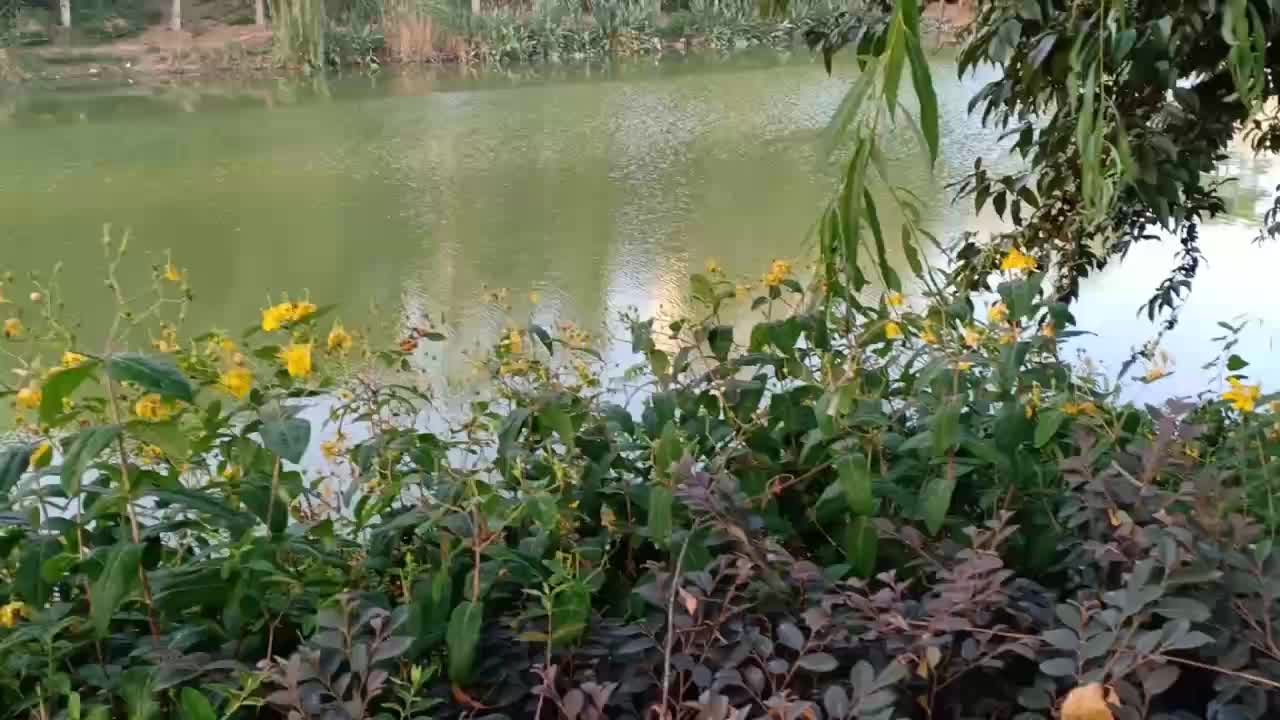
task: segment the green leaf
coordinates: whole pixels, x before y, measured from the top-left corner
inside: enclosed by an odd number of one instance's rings
[[[921,129],[928,145],[931,165],[936,163],[939,152],[939,118],[937,100],[927,59],[922,51],[918,30],[914,32],[908,32],[906,46],[911,65],[913,86],[919,101],[919,116]],[[914,0],[901,0],[901,4],[915,6]]]
[[[476,652],[479,642],[484,610],[482,602],[462,601],[452,612],[446,634],[446,643],[448,651],[448,671],[450,680],[455,684],[461,686],[469,681],[474,668]]]
[[[238,536],[257,523],[255,517],[247,512],[230,507],[218,498],[201,490],[182,488],[168,490],[153,489],[146,493],[162,502],[190,509],[200,514],[202,521],[228,529],[234,536]]]
[[[675,425],[674,421],[668,421],[664,426],[660,437],[653,447],[653,464],[655,477],[659,479],[666,479],[670,477],[671,467],[681,459],[684,453],[684,448]]]
[[[1055,435],[1065,418],[1064,414],[1057,410],[1048,410],[1039,414],[1037,424],[1034,435],[1034,445],[1038,448],[1045,446]]]
[[[880,273],[887,288],[896,291],[901,291],[902,285],[899,276],[888,259],[886,245],[878,215],[876,205],[870,191],[864,188],[864,206],[868,225],[871,230],[875,246]]]
[[[180,697],[181,709],[183,720],[219,720],[213,707],[207,698],[199,691],[191,687],[184,687],[181,692]]]
[[[961,406],[957,402],[949,401],[938,409],[931,420],[930,425],[934,455],[942,456],[957,445],[959,438]]]
[[[858,516],[853,519],[846,528],[845,551],[854,575],[860,578],[869,578],[874,574],[878,553],[878,535],[872,518],[865,516]]]
[[[300,462],[310,442],[311,430],[310,422],[302,418],[286,416],[280,409],[271,410],[264,408],[262,414],[262,423],[260,431],[264,446],[278,456],[295,464]]]
[[[899,85],[904,64],[906,57],[904,31],[899,10],[890,21],[890,28],[886,41],[885,53],[887,57],[884,75],[884,95],[886,103],[892,118],[896,110]]]
[[[27,604],[42,608],[52,595],[52,585],[43,575],[43,567],[46,562],[60,553],[63,545],[56,539],[49,537],[38,537],[24,542],[18,566],[12,585],[13,592]]]
[[[102,638],[107,635],[113,615],[139,582],[140,565],[144,546],[142,544],[122,543],[111,549],[105,566],[98,578],[92,583],[91,592],[93,600],[90,617],[96,636]]]
[[[107,361],[107,371],[110,377],[116,381],[133,383],[147,391],[157,393],[165,397],[190,402],[194,401],[194,388],[178,367],[175,360],[170,355],[149,355],[137,353],[125,353],[113,356]]]
[[[1237,354],[1231,354],[1227,361],[1227,369],[1233,372],[1238,371],[1248,366],[1250,364]]]
[[[648,515],[648,530],[651,540],[660,547],[665,547],[671,534],[673,505],[673,494],[670,488],[662,485],[655,485],[650,488]]]
[[[164,422],[148,422],[144,421],[132,422],[127,425],[127,430],[130,435],[144,442],[160,448],[170,458],[179,464],[188,458],[190,451],[190,442],[186,434],[182,430],[177,421],[172,419]]]
[[[41,391],[42,395],[39,411],[40,420],[42,424],[53,426],[63,411],[63,400],[67,398],[87,379],[92,376],[97,367],[97,363],[92,361],[86,361],[78,366],[57,371],[43,384]]]
[[[926,486],[923,492],[922,503],[922,513],[923,519],[930,534],[936,534],[941,528],[949,510],[955,486],[955,478],[943,477],[938,477],[931,480]]]
[[[552,402],[544,406],[540,414],[541,422],[555,431],[560,440],[571,454],[575,448],[575,431],[569,414],[559,402]]]
[[[0,453],[0,495],[6,494],[19,480],[29,467],[31,454],[34,452],[35,446],[28,444],[6,446]]]
[[[119,436],[120,427],[115,425],[91,427],[81,431],[72,438],[65,454],[60,477],[62,488],[69,498],[79,495],[82,478],[88,468],[107,447]]]
[[[865,457],[855,454],[846,457],[841,460],[837,468],[842,488],[851,513],[857,516],[869,516],[874,510],[874,500],[872,490],[872,477],[867,468]]]
[[[708,343],[715,357],[722,362],[726,361],[733,344],[733,327],[728,325],[722,325],[711,328],[708,333]]]

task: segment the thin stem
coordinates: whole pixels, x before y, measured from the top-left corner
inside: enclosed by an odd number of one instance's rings
[[[141,544],[140,529],[133,497],[125,445],[122,433],[116,435],[119,467],[126,498],[126,509],[130,524],[133,544]],[[160,643],[160,635],[154,609],[149,581],[143,567],[140,562],[138,569],[145,604],[147,608],[148,621],[153,640],[158,647]],[[115,384],[108,373],[106,377],[107,391],[110,402],[109,406],[113,423],[119,426],[122,418]],[[105,354],[109,356],[110,347]]]
[[[667,606],[667,634],[665,640],[660,717],[665,718],[670,718],[667,708],[669,693],[670,681],[671,659],[675,635],[674,614],[675,605],[682,565],[689,543],[693,535],[692,527],[683,541],[680,552],[677,557],[671,578],[671,588],[669,594]]]

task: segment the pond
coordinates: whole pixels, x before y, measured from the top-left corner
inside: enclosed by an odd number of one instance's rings
[[[823,129],[854,73],[840,64],[831,78],[806,54],[784,59],[771,55],[621,64],[608,68],[553,68],[502,73],[420,68],[322,80],[46,89],[0,95],[0,266],[19,273],[64,262],[62,288],[90,338],[109,314],[100,240],[107,222],[116,236],[129,229],[137,280],[170,249],[198,292],[189,327],[239,329],[255,323],[258,309],[283,290],[340,305],[347,324],[443,316],[452,339],[428,360],[448,377],[466,372],[465,349],[490,338],[509,320],[479,300],[487,289],[509,288],[516,317],[605,328],[620,309],[635,307],[642,314],[679,315],[689,274],[714,257],[730,275],[757,278],[774,257],[804,257],[809,230],[835,181],[839,161],[830,159]],[[1234,216],[1203,231],[1209,261],[1178,329],[1165,340],[1178,372],[1158,385],[1132,391],[1143,400],[1201,389],[1220,321],[1247,309],[1270,322],[1280,307],[1267,301],[1270,271],[1280,259],[1276,246],[1250,243],[1280,168],[1241,149],[1220,172],[1241,178],[1230,192]],[[909,132],[887,137],[896,180],[924,198],[930,224],[944,241],[964,229],[997,230],[994,217],[973,218],[972,205],[954,206],[946,186],[971,168],[976,157],[1011,164],[995,133],[967,115],[966,102],[983,77],[957,78],[953,60],[938,57],[933,68],[942,109],[943,155],[931,174]],[[1173,263],[1172,246],[1138,246],[1127,261],[1090,280],[1076,317],[1095,334],[1079,344],[1113,374],[1130,351],[1158,329],[1135,312]],[[1255,377],[1275,377],[1272,322],[1252,326],[1238,351],[1254,362]],[[610,359],[626,361],[620,344]]]

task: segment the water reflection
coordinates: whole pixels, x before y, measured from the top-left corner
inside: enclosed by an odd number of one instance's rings
[[[604,333],[617,311],[626,307],[670,318],[683,314],[687,275],[712,256],[732,275],[757,277],[775,256],[794,256],[833,185],[836,167],[826,156],[821,131],[851,80],[852,68],[838,66],[832,78],[804,55],[783,62],[769,55],[495,73],[442,69],[290,83],[276,81],[184,87],[32,90],[0,97],[0,246],[5,269],[45,268],[66,259],[65,286],[91,337],[106,319],[98,239],[104,222],[131,229],[139,256],[154,259],[171,247],[199,292],[190,325],[238,329],[251,324],[271,292],[308,290],[319,301],[341,303],[348,322],[359,322],[370,305],[385,319],[400,309],[447,320],[455,340],[428,360],[443,375],[466,374],[465,351],[507,324],[505,315],[477,303],[485,288],[511,287],[521,321],[531,312],[545,325],[570,319]],[[1178,331],[1166,340],[1180,372],[1146,393],[1184,392],[1198,387],[1216,324],[1249,307],[1269,321],[1276,312],[1259,299],[1277,249],[1249,245],[1257,218],[1280,178],[1273,160],[1254,158],[1241,146],[1219,172],[1240,179],[1227,194],[1233,218],[1204,230],[1207,265]],[[934,68],[942,108],[943,156],[930,174],[911,132],[884,137],[895,180],[925,199],[928,223],[944,239],[964,229],[997,230],[998,222],[951,203],[945,185],[969,170],[980,155],[988,165],[1013,165],[993,132],[966,114],[967,99],[985,77],[956,80],[954,63],[940,58]],[[1080,342],[1091,354],[1112,369],[1156,329],[1133,313],[1173,263],[1169,245],[1135,247],[1129,260],[1090,280],[1077,316],[1098,335]],[[1253,330],[1242,347],[1264,377],[1274,372],[1268,330]],[[542,304],[530,310],[524,296],[539,289]],[[608,355],[621,365],[630,359],[621,345]],[[881,218],[891,229],[897,220],[886,203]],[[146,277],[146,261],[137,261],[135,279]]]

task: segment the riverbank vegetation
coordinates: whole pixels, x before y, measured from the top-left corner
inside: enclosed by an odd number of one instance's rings
[[[384,64],[455,62],[492,65],[548,61],[596,61],[611,57],[655,56],[701,49],[725,51],[754,47],[797,48],[804,29],[851,9],[848,0],[797,0],[775,3],[756,0],[595,0],[542,0],[513,3],[448,0],[277,0],[264,5],[260,19],[250,4],[217,0],[190,4],[182,31],[171,29],[172,6],[125,0],[75,4],[68,29],[45,7],[18,0],[5,0],[0,8],[0,45],[31,48],[27,54],[61,57],[96,48],[98,57],[116,52],[133,67],[163,69],[164,63],[150,55],[182,54],[169,62],[182,69],[204,56],[209,66],[222,68],[235,55],[243,69],[288,67],[320,70],[329,67],[377,67]]]
[[[995,201],[1016,218],[1012,232],[948,247],[924,226],[914,199],[886,172],[878,139],[890,128],[915,133],[932,158],[944,140],[914,3],[904,0],[868,22],[835,25],[808,37],[825,54],[852,44],[863,69],[833,121],[833,139],[852,150],[846,174],[817,227],[811,272],[802,260],[777,259],[752,279],[728,277],[713,259],[688,279],[693,310],[672,321],[625,317],[631,365],[617,377],[606,372],[603,337],[573,324],[544,327],[517,316],[476,362],[484,383],[461,407],[443,401],[417,359],[451,331],[428,316],[396,317],[392,338],[350,327],[321,297],[273,297],[243,332],[189,330],[182,321],[197,295],[177,257],[158,262],[146,281],[128,280],[126,242],[106,236],[107,290],[118,310],[110,329],[77,328],[53,274],[4,284],[5,393],[19,419],[15,437],[0,453],[5,528],[0,538],[0,717],[11,718],[831,718],[1052,718],[1271,718],[1280,708],[1276,457],[1280,455],[1280,400],[1233,350],[1238,326],[1224,327],[1216,376],[1198,397],[1145,408],[1125,402],[1120,383],[1158,383],[1167,371],[1149,350],[1111,379],[1068,357],[1063,345],[1081,332],[1054,278],[1061,248],[1022,236],[1022,220],[1057,196],[1029,180]],[[1114,189],[1084,207],[1108,218],[1134,182],[1119,159],[1119,115],[1090,116],[1073,152],[1087,155],[1097,132],[1103,180]],[[1026,17],[998,42],[1113,48],[1128,16],[1120,6],[1111,20],[1075,37]],[[890,266],[886,246],[899,242],[909,267]],[[1238,52],[1218,72],[1248,79]],[[508,313],[510,296],[497,290],[483,300]],[[889,204],[901,211],[901,227],[882,225]],[[995,88],[1026,69],[1011,63]],[[1202,104],[1202,123],[1222,118]]]

